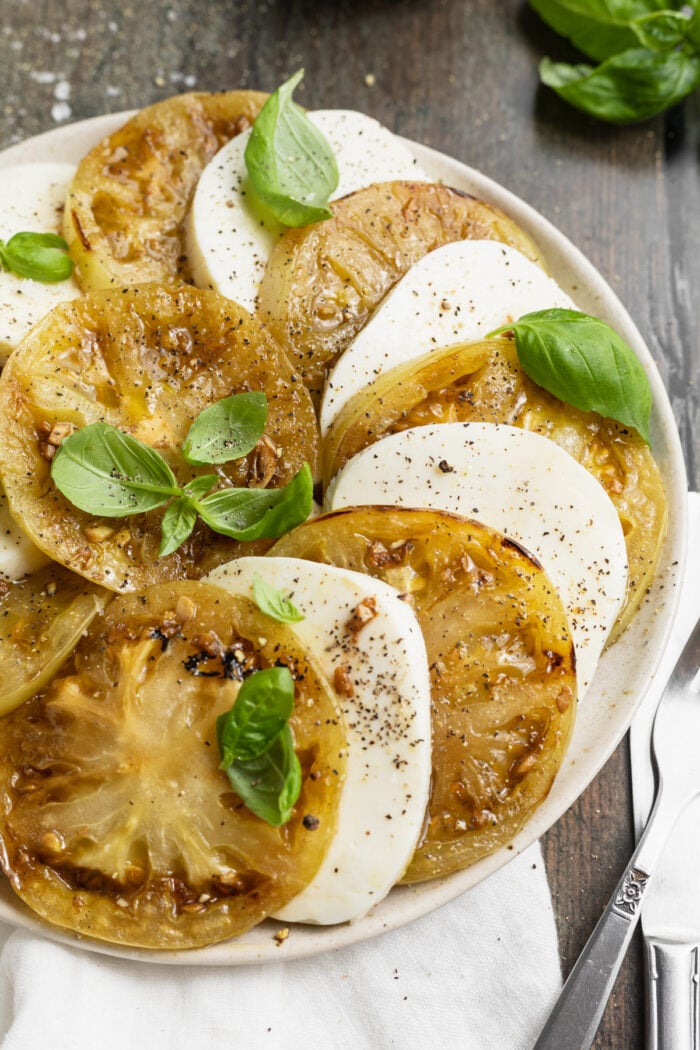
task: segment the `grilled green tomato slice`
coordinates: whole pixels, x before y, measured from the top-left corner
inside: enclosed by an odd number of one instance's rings
[[[458,411],[463,411],[455,393],[447,409],[439,395],[452,383],[462,383],[482,370],[488,361],[491,344],[487,342],[460,344],[430,353],[424,357],[383,372],[375,381],[351,398],[342,408],[330,428],[323,443],[323,482],[326,490],[334,476],[353,456],[386,435],[408,428],[407,418],[413,420],[412,426],[459,421]]]
[[[617,639],[636,612],[654,576],[666,536],[668,511],[662,476],[650,450],[636,432],[594,412],[584,412],[560,401],[530,380],[520,366],[513,342],[498,339],[447,347],[382,375],[344,407],[331,429],[324,445],[324,477],[327,483],[350,457],[385,435],[418,426],[446,422],[491,422],[523,427],[552,439],[584,466],[603,486],[619,513],[627,549],[629,572],[625,603],[611,632],[610,641]]]
[[[336,698],[289,629],[263,616],[255,606],[212,585],[187,581],[156,586],[140,595],[116,596],[79,646],[69,667],[42,693],[0,721],[0,771],[4,803],[0,819],[3,865],[14,890],[29,907],[49,922],[99,940],[156,949],[192,948],[239,935],[293,898],[313,876],[333,834],[344,766],[344,730]],[[295,679],[295,706],[290,722],[303,777],[302,791],[288,823],[276,829],[248,811],[219,767],[215,719],[233,704],[242,679],[255,670],[283,663]]]
[[[348,509],[311,520],[278,541],[267,555],[303,558],[367,573],[396,587],[413,606],[425,637],[431,676],[433,776],[425,831],[403,881],[418,882],[466,867],[509,841],[548,793],[564,754],[574,722],[576,687],[573,650],[563,607],[544,571],[512,541],[478,523],[444,513],[381,507]]]
[[[268,96],[255,91],[234,91],[214,94],[191,93],[160,101],[140,111],[118,130],[97,144],[81,161],[70,188],[64,214],[63,232],[75,265],[75,275],[83,289],[102,288],[149,282],[168,283],[190,279],[182,227],[201,172],[222,145],[252,124]]]
[[[0,598],[0,664],[2,671],[0,682],[0,715],[6,714],[44,688],[58,672],[69,657],[94,619],[112,596],[110,592],[53,563],[17,583],[0,584],[4,592]]]
[[[188,540],[170,556],[158,558],[162,509],[121,519],[104,519],[76,510],[59,492],[50,479],[50,459],[64,434],[100,419],[155,447],[169,463],[181,486],[200,474],[218,474],[220,487],[282,487],[308,462],[315,470],[319,437],[311,399],[278,345],[251,315],[221,295],[185,286],[146,285],[113,291],[96,291],[54,309],[17,348],[0,376],[0,472],[12,514],[40,549],[72,570],[114,591],[136,590],[164,580],[200,576],[241,551],[260,551],[259,545],[241,544],[213,533],[200,522]],[[251,390],[264,392],[269,402],[265,435],[245,458],[218,466],[191,467],[179,452],[193,419],[212,403],[231,394]]]
[[[427,253],[447,243],[465,239],[492,239],[509,244],[537,263],[542,261],[536,245],[510,218],[488,204],[448,187],[430,183],[391,182],[370,186],[331,204],[334,218],[315,225],[287,231],[275,247],[267,266],[258,297],[258,314],[297,365],[314,399],[318,403],[329,369],[367,321],[383,297],[410,268]]]

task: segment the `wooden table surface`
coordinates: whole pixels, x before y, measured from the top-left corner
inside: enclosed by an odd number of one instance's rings
[[[552,33],[518,0],[267,0],[148,0],[0,0],[1,148],[66,121],[139,106],[181,91],[247,87],[271,90],[302,65],[307,72],[300,100],[316,107],[348,107],[368,112],[397,132],[451,154],[498,180],[550,219],[580,247],[610,283],[634,317],[659,366],[671,398],[685,450],[691,487],[700,488],[700,264],[699,95],[654,121],[622,130],[604,126],[570,109],[538,84],[536,65],[542,54],[573,60],[576,53]],[[554,896],[565,972],[581,949],[630,852],[632,836],[627,752],[623,745],[577,803],[545,837],[544,846]],[[626,962],[595,1045],[600,1050],[643,1047],[642,949],[636,943]]]

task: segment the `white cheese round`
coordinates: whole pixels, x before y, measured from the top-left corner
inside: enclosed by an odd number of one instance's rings
[[[321,431],[324,436],[347,401],[387,370],[454,343],[471,342],[484,338],[489,332],[520,317],[526,313],[553,307],[574,308],[574,303],[542,269],[515,249],[496,241],[486,240],[468,240],[450,243],[431,252],[418,261],[397,284],[339,359],[327,380],[320,412]]]
[[[545,569],[565,605],[575,647],[579,698],[583,696],[592,679],[601,651],[624,600],[627,577],[627,556],[623,532],[616,509],[599,482],[552,440],[520,428],[486,423],[447,423],[414,428],[384,438],[353,457],[336,477],[327,494],[326,510],[336,510],[347,506],[383,504],[448,511],[486,523],[526,548]]]
[[[290,625],[339,694],[347,732],[347,767],[339,808],[337,829],[321,868],[307,888],[276,915],[281,920],[329,924],[359,919],[384,897],[403,874],[413,854],[423,826],[431,774],[430,685],[427,658],[422,633],[412,610],[388,584],[359,573],[297,559],[268,557],[242,558],[212,571],[206,579],[237,594],[251,597],[254,573],[289,597],[306,618]],[[358,632],[348,626],[361,602],[375,614]]]
[[[38,163],[10,167],[0,170],[0,237],[5,243],[17,232],[61,233],[62,213],[69,185],[76,169],[72,164]],[[57,304],[81,294],[73,277],[64,281],[48,284],[22,277],[0,267],[0,361],[4,361],[10,352],[36,323]]]
[[[187,222],[187,249],[195,283],[201,287],[214,289],[250,310],[254,309],[258,288],[274,245],[285,229],[268,211],[258,208],[246,187],[247,173],[244,156],[250,134],[248,130],[235,137],[217,153],[200,177]],[[335,155],[339,173],[339,184],[332,198],[336,199],[374,183],[393,180],[427,181],[428,177],[420,168],[407,147],[377,121],[361,113],[341,110],[309,111],[308,116],[327,138]]]

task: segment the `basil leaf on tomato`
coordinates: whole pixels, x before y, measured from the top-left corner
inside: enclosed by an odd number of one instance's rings
[[[265,752],[287,723],[294,707],[294,682],[288,667],[271,667],[256,672],[244,680],[231,710],[220,716],[217,722],[217,736],[222,757],[221,768],[225,769],[236,760],[248,761],[256,758]]]
[[[244,392],[218,401],[202,411],[192,424],[182,447],[182,455],[191,465],[220,464],[243,457],[254,448],[264,431],[268,407],[266,394],[259,392]]]
[[[534,382],[564,402],[584,411],[593,411],[637,430],[645,442],[649,444],[649,423],[652,401],[650,385],[643,367],[632,350],[617,333],[600,319],[574,310],[552,309],[528,314],[490,334],[497,335],[512,330],[520,365]]]
[[[277,538],[303,522],[310,514],[313,503],[313,481],[309,464],[305,464],[286,486],[277,489],[233,488],[218,490],[197,504],[197,508],[203,521],[215,531],[240,541]]]
[[[79,429],[63,440],[52,461],[51,476],[55,485],[70,502],[83,511],[106,517],[123,517],[148,511],[160,506],[170,497],[181,495],[175,476],[163,458],[157,451],[133,437],[103,422],[96,422]]]
[[[216,474],[208,474],[206,475],[200,475],[194,478],[183,487],[182,494],[192,503],[196,506],[196,501],[201,499],[217,485],[220,479]]]
[[[293,737],[288,721],[294,706],[294,682],[288,667],[272,667],[255,672],[243,682],[231,710],[217,718],[217,735],[222,767],[235,791],[250,810],[271,825],[280,826],[288,821],[301,790],[301,767],[295,751]]]
[[[263,754],[249,761],[237,760],[226,769],[226,774],[234,790],[252,812],[272,826],[279,827],[290,819],[294,805],[299,797],[302,784],[301,766],[295,751],[291,728],[287,725]]]
[[[179,548],[190,536],[195,526],[197,519],[197,511],[190,501],[185,498],[177,498],[166,509],[161,522],[161,540],[159,548],[159,557],[165,557]]]

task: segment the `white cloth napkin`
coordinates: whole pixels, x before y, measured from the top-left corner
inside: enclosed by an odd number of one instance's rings
[[[54,1050],[212,1050],[217,1047],[239,1050],[327,1050],[403,1050],[408,1047],[471,1050],[530,1050],[555,999],[561,982],[554,918],[539,846],[535,845],[475,889],[422,920],[373,940],[310,959],[230,969],[163,966],[128,962],[69,948],[19,930],[9,933],[0,957],[0,1033],[2,1050],[30,1050],[47,1044]]]
[[[48,1043],[55,1050],[142,1050],[209,1050],[217,1046],[242,1050],[298,1050],[316,1047],[338,1050],[403,1050],[407,1047],[471,1050],[530,1050],[560,990],[561,978],[553,910],[539,846],[535,845],[479,886],[424,919],[374,940],[309,959],[238,968],[179,968],[128,962],[70,948],[0,924],[0,1043],[1,1050],[29,1050]],[[691,515],[700,526],[700,496],[691,496]]]

